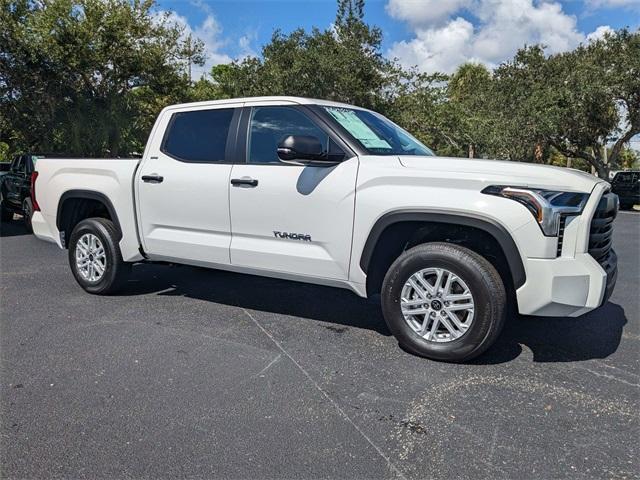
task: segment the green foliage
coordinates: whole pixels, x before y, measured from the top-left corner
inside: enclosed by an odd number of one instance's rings
[[[2,0],[0,14],[0,103],[1,123],[0,140],[12,142],[17,150],[58,151],[82,155],[119,155],[139,151],[159,106],[176,101],[183,96],[188,87],[188,79],[185,72],[185,58],[197,63],[203,63],[201,42],[181,41],[182,30],[167,19],[151,15],[152,0],[52,0],[45,2],[34,2],[27,0]]]
[[[314,28],[310,33],[300,28],[287,35],[277,29],[268,44],[263,47],[261,58],[251,57],[229,65],[214,67],[212,77],[222,96],[231,97],[266,95],[292,95],[335,100],[383,110],[388,103],[390,94],[397,88],[403,73],[394,63],[384,58],[381,53],[382,32],[379,28],[369,26],[363,22],[364,0],[340,0],[338,7],[338,12],[333,29],[321,30]]]
[[[508,157],[531,161],[549,157],[549,146],[568,157],[580,158],[595,168],[601,178],[607,178],[610,163],[615,165],[624,147],[634,135],[640,133],[640,33],[631,33],[626,30],[621,30],[600,40],[583,45],[570,52],[547,57],[540,46],[525,48],[519,51],[513,61],[501,65],[494,73],[494,96],[497,123],[507,142],[503,147]],[[608,153],[609,164],[605,163],[605,145],[612,145]]]
[[[9,150],[9,146],[7,143],[1,142],[0,143],[0,162],[6,162],[10,161]]]
[[[640,35],[621,30],[598,41],[583,45],[572,51],[545,59],[539,70],[544,74],[534,86],[538,102],[533,106],[534,124],[547,143],[565,155],[583,159],[593,166],[601,177],[607,178],[609,167],[605,162],[604,152],[607,144],[612,143],[612,147],[609,151],[609,163],[615,164],[624,146],[632,137],[640,132],[640,79],[637,74],[640,70]]]

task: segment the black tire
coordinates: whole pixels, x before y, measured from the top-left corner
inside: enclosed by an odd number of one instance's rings
[[[130,272],[130,264],[123,261],[119,245],[120,237],[112,221],[102,218],[90,218],[79,222],[74,229],[70,237],[68,255],[69,263],[74,276],[79,285],[86,291],[93,294],[107,295],[115,293],[122,287]],[[81,237],[88,233],[97,236],[104,247],[106,259],[106,266],[102,275],[97,281],[90,281],[84,277],[77,266],[76,257],[77,244]]]
[[[33,209],[32,202],[30,198],[26,198],[23,203],[22,210],[23,220],[25,227],[29,233],[33,232],[32,224],[31,221],[33,213]]]
[[[384,279],[381,296],[383,315],[390,330],[404,349],[417,355],[436,360],[451,362],[464,362],[476,357],[484,352],[495,342],[501,331],[505,322],[507,298],[503,281],[494,267],[484,258],[471,250],[454,244],[436,242],[419,245],[406,251],[391,265]],[[429,267],[446,269],[459,277],[465,282],[473,296],[474,308],[474,317],[467,331],[458,338],[447,342],[437,342],[426,340],[409,326],[401,311],[400,300],[402,289],[407,281],[414,273]]]
[[[633,209],[634,204],[625,203],[621,203],[620,205],[620,209],[623,210],[629,210]]]

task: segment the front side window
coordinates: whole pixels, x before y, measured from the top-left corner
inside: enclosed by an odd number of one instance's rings
[[[369,111],[344,107],[328,107],[323,107],[330,117],[342,127],[371,155],[412,155],[433,156],[435,153],[400,127],[381,115]]]
[[[248,163],[265,164],[275,164],[280,163],[277,153],[278,144],[289,135],[315,136],[324,147],[324,151],[329,151],[329,138],[327,134],[308,118],[305,114],[294,108],[288,107],[270,107],[253,107],[249,129],[248,148]]]
[[[217,162],[224,162],[227,139],[233,115],[235,109],[215,109],[211,110],[203,110],[174,113],[169,123],[161,151],[180,161],[204,163]]]

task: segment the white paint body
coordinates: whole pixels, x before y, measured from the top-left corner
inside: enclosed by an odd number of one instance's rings
[[[434,157],[356,156],[332,167],[274,165],[181,163],[161,153],[160,144],[170,116],[175,111],[255,105],[333,104],[309,99],[277,97],[206,102],[168,107],[160,113],[141,160],[87,160],[43,159],[38,162],[37,198],[42,211],[33,213],[33,228],[37,237],[62,244],[56,222],[59,199],[67,190],[80,189],[103,193],[115,207],[122,231],[120,246],[124,261],[142,261],[141,247],[150,260],[162,260],[348,288],[366,297],[366,276],[359,263],[367,239],[376,221],[389,212],[408,209],[474,215],[499,224],[512,236],[523,262],[527,280],[517,291],[519,311],[524,314],[577,316],[599,306],[605,293],[606,273],[587,252],[590,222],[596,207],[608,184],[590,175],[565,168],[487,160]],[[587,193],[591,196],[582,214],[567,223],[561,255],[557,256],[557,238],[544,236],[530,212],[522,204],[503,198],[480,193],[488,185],[508,185]],[[258,188],[231,188],[230,178],[251,177],[259,180]],[[310,234],[310,242],[275,237],[274,231]],[[160,184],[142,183],[141,175],[160,174],[167,180]]]

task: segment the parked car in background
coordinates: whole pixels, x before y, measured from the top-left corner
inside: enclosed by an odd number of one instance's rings
[[[12,221],[14,214],[21,215],[28,230],[32,232],[31,219],[34,211],[31,195],[31,189],[36,176],[35,167],[39,156],[31,154],[22,154],[15,156],[9,167],[9,171],[0,178],[0,218],[3,222]]]
[[[624,171],[616,173],[612,181],[612,189],[613,193],[617,194],[619,198],[620,206],[623,209],[631,209],[635,205],[640,204],[640,171]]]

